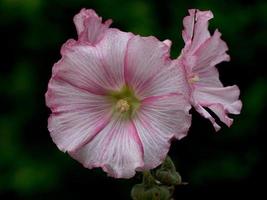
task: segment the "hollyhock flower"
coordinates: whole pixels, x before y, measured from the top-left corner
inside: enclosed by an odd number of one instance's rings
[[[215,129],[218,131],[220,127],[215,121],[215,120],[205,108],[207,108],[216,114],[220,120],[228,126],[231,126],[233,120],[227,114],[239,114],[243,103],[239,100],[239,89],[236,85],[232,86],[224,87],[220,81],[218,71],[215,65],[223,61],[229,61],[230,57],[226,52],[228,48],[225,42],[220,38],[221,34],[217,29],[212,36],[208,30],[208,22],[213,16],[212,11],[201,11],[193,9],[189,11],[189,16],[186,16],[183,21],[184,27],[182,34],[185,46],[181,54],[178,59],[179,69],[183,71],[186,75],[186,80],[188,87],[184,92],[189,98],[191,103],[200,114],[211,121]]]
[[[74,19],[78,34],[78,41],[70,40],[61,48],[62,59],[54,65],[46,96],[46,103],[52,112],[48,121],[48,128],[52,138],[60,150],[67,152],[74,158],[81,162],[86,168],[100,167],[111,176],[118,178],[128,178],[133,176],[136,171],[148,170],[159,165],[165,158],[170,146],[170,139],[175,138],[180,139],[186,135],[191,122],[191,117],[188,113],[190,106],[188,102],[180,92],[178,85],[182,78],[182,74],[179,74],[175,63],[169,57],[170,41],[161,42],[153,37],[141,37],[112,28],[108,28],[109,23],[103,23],[93,10],[82,10]]]

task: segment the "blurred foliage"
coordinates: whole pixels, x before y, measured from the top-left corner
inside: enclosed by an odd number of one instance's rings
[[[223,1],[205,0],[180,1],[168,0],[148,1],[133,0],[0,0],[0,22],[1,44],[0,77],[1,106],[0,123],[0,199],[79,199],[86,195],[91,199],[125,199],[130,198],[130,191],[133,184],[139,182],[138,178],[127,180],[117,180],[107,177],[100,169],[88,170],[83,168],[80,164],[58,150],[50,138],[47,128],[47,120],[49,113],[44,101],[44,95],[51,72],[52,65],[60,58],[59,48],[68,38],[77,38],[72,18],[83,7],[95,9],[105,19],[112,18],[114,22],[112,26],[141,35],[154,35],[162,40],[167,38],[173,40],[172,56],[176,57],[183,46],[181,35],[183,18],[187,13],[187,9],[192,8],[207,9],[212,10],[215,16],[211,23],[211,30],[218,28],[222,33],[223,39],[227,42],[232,60],[230,63],[223,63],[219,65],[221,79],[225,85],[237,84],[241,90],[241,98],[244,104],[241,116],[235,116],[234,125],[229,129],[225,127],[218,133],[214,133],[211,124],[193,111],[193,124],[187,138],[173,143],[170,153],[183,179],[190,184],[176,189],[176,196],[185,196],[223,190],[225,194],[230,192],[245,193],[253,192],[258,195],[264,185],[266,171],[263,164],[266,156],[264,139],[266,118],[265,116],[267,93],[266,64],[267,32],[267,2],[263,0],[250,1],[246,0],[227,0]]]

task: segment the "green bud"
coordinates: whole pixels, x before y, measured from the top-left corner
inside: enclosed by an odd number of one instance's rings
[[[131,193],[132,199],[135,200],[170,200],[171,196],[171,194],[169,190],[166,186],[160,186],[156,185],[152,187],[148,188],[142,183],[143,184],[138,184],[133,187]]]
[[[159,180],[162,184],[167,185],[178,185],[182,183],[181,177],[179,173],[176,170],[175,166],[172,161],[170,157],[168,155],[165,160],[159,169],[157,170],[155,175],[158,181]]]
[[[135,185],[132,189],[131,194],[133,200],[168,200],[171,198],[171,194],[169,188],[165,186],[161,186],[157,185],[155,180],[154,178],[149,171],[145,171],[144,173],[143,171],[143,182],[140,184]]]
[[[162,171],[160,170],[156,172],[156,177],[162,184],[167,185],[177,185],[181,184],[182,180],[181,182],[181,177],[179,173],[178,172]]]

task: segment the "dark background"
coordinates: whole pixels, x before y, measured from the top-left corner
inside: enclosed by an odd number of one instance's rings
[[[105,19],[112,18],[114,22],[112,26],[141,35],[154,35],[161,40],[168,38],[173,41],[172,52],[173,58],[177,57],[183,45],[181,34],[183,17],[187,15],[187,9],[192,8],[211,10],[215,16],[210,27],[213,32],[217,27],[222,33],[222,38],[228,43],[231,62],[218,65],[222,82],[226,85],[236,84],[240,87],[243,104],[242,114],[234,117],[235,121],[231,128],[223,127],[220,132],[215,133],[209,121],[201,118],[196,112],[192,112],[193,116],[193,124],[187,137],[180,141],[173,142],[170,154],[183,178],[190,185],[177,187],[175,195],[177,200],[198,195],[202,197],[215,197],[253,194],[256,200],[258,195],[263,194],[266,183],[266,168],[263,161],[266,155],[265,149],[266,119],[265,115],[267,95],[266,63],[267,31],[267,2],[263,0],[245,1],[230,0],[220,1],[209,0],[173,1],[93,0],[0,0],[0,34],[1,38],[0,73],[1,112],[0,117],[0,199],[83,199],[119,199],[130,199],[130,191],[133,184],[140,182],[140,175],[128,180],[120,180],[107,177],[100,169],[91,170],[85,169],[77,162],[58,150],[51,140],[47,127],[47,119],[50,112],[45,105],[44,98],[53,63],[60,59],[60,47],[68,38],[77,38],[75,28],[72,21],[73,17],[83,7],[95,9],[99,15]]]

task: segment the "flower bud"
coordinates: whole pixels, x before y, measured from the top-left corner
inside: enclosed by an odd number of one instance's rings
[[[179,173],[177,172],[175,167],[170,157],[168,156],[163,163],[159,169],[157,170],[155,175],[156,175],[157,180],[159,180],[162,184],[167,185],[178,185],[182,183],[181,177]]]
[[[160,186],[156,184],[154,177],[152,176],[150,172],[147,171],[143,173],[143,182],[140,184],[135,185],[132,189],[131,194],[133,200],[168,200],[171,198],[171,194],[167,186]]]
[[[171,194],[169,190],[166,186],[161,186],[155,185],[151,187],[147,188],[142,182],[142,184],[138,184],[133,187],[131,193],[132,199],[135,200],[170,200],[171,196]]]

